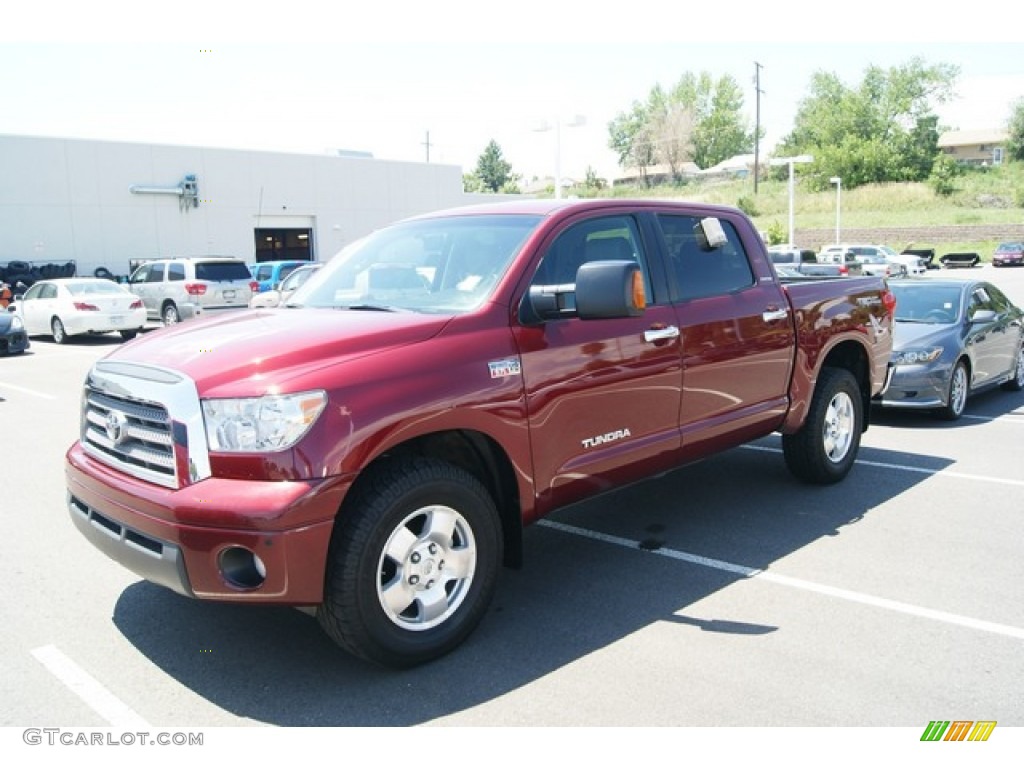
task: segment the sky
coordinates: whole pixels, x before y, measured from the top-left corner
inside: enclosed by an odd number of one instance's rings
[[[920,19],[894,2],[862,1],[855,17],[827,19],[819,2],[719,2],[712,5],[644,0],[619,5],[571,0],[387,2],[366,9],[302,0],[222,4],[184,0],[162,5],[114,0],[77,3],[38,1],[0,29],[0,133],[319,154],[340,149],[367,152],[382,159],[455,164],[470,172],[491,139],[523,180],[553,175],[556,161],[565,175],[582,179],[589,167],[605,178],[617,173],[616,157],[608,147],[608,123],[658,85],[669,88],[686,72],[733,76],[743,92],[750,127],[759,119],[755,72],[760,72],[761,153],[767,155],[792,127],[792,117],[815,71],[833,72],[849,86],[858,85],[867,66],[894,67],[916,58],[960,67],[955,100],[936,109],[947,128],[1003,128],[1014,100],[1024,97],[1024,33],[998,23],[1000,4],[988,5],[975,30],[943,13]]]

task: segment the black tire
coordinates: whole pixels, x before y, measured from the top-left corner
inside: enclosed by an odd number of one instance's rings
[[[115,276],[106,267],[100,266],[102,267],[97,267],[94,271],[94,277],[101,279],[115,280]]]
[[[1024,390],[1024,345],[1018,348],[1013,375],[1011,379],[1001,385],[1002,389],[1006,391],[1019,391]]]
[[[123,340],[128,341],[134,339],[137,335],[139,331],[134,329],[132,330],[124,330],[118,331]]]
[[[51,321],[51,332],[55,343],[59,345],[67,343],[68,337],[65,327],[59,317],[54,316]]]
[[[966,364],[961,360],[956,363],[951,374],[947,392],[947,402],[945,406],[936,410],[936,415],[945,420],[950,421],[958,420],[964,414],[969,388],[969,376]]]
[[[161,310],[161,317],[164,325],[167,326],[176,324],[180,322],[180,316],[177,308],[175,304],[169,301]]]
[[[863,430],[863,404],[861,392],[855,377],[846,369],[826,367],[822,369],[804,425],[794,434],[783,435],[782,442],[785,461],[790,472],[802,481],[817,484],[831,484],[840,481],[848,474],[856,459]]]
[[[442,656],[457,647],[478,625],[491,602],[502,558],[501,526],[493,500],[483,485],[465,470],[435,459],[409,456],[369,470],[341,511],[332,537],[323,602],[316,613],[323,630],[345,650],[363,659],[394,668],[408,668]]]

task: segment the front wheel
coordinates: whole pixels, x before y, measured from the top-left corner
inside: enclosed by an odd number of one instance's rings
[[[317,610],[318,621],[330,637],[352,654],[389,667],[406,668],[437,658],[458,646],[479,624],[492,598],[502,557],[501,528],[494,502],[484,486],[470,473],[441,461],[427,458],[410,458],[403,461],[393,460],[370,471],[340,512],[332,539],[323,602]]]
[[[782,436],[784,457],[789,471],[802,481],[818,484],[830,484],[842,480],[853,466],[859,447],[863,426],[863,405],[857,380],[848,370],[837,368],[825,368],[821,371],[805,423],[797,433]]]
[[[965,410],[969,386],[969,377],[966,365],[963,361],[959,361],[954,367],[949,382],[947,394],[947,401],[945,406],[937,410],[937,414],[940,418],[951,421],[959,419],[963,414]]]

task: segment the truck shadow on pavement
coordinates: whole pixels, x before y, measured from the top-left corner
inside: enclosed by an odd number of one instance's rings
[[[745,620],[743,615],[697,617],[688,607],[745,577],[742,568],[768,569],[775,561],[822,538],[842,535],[843,530],[924,480],[928,474],[892,471],[874,464],[858,464],[843,483],[824,487],[799,484],[787,473],[775,436],[561,511],[526,532],[524,569],[503,571],[492,607],[477,631],[461,647],[442,659],[409,671],[395,672],[360,662],[333,645],[310,615],[293,609],[201,603],[141,581],[123,591],[112,615],[114,624],[135,647],[165,673],[216,706],[240,718],[277,726],[406,726],[441,720],[502,697],[657,623],[667,624],[684,647],[689,632],[725,632],[756,644],[779,628]],[[864,448],[860,458],[882,465],[912,465],[936,472],[951,463],[941,458]],[[680,552],[742,567],[734,571],[662,554]],[[474,725],[511,724],[487,722],[485,711],[473,714]],[[603,540],[585,534],[598,531]]]

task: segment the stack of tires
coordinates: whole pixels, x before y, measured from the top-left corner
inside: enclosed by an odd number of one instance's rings
[[[29,287],[39,280],[72,277],[76,275],[76,265],[73,260],[62,264],[51,262],[34,265],[26,261],[18,260],[11,260],[4,265],[0,265],[0,282],[5,282],[13,288],[22,283],[25,287]]]

